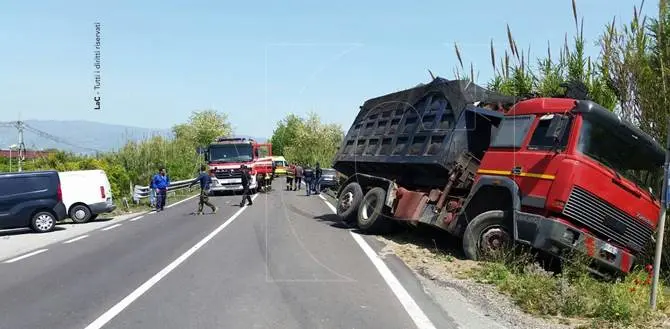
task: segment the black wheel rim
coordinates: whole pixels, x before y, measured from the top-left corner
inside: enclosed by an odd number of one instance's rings
[[[501,225],[491,225],[482,230],[478,242],[479,251],[480,255],[485,257],[499,255],[509,248],[511,241],[510,235],[507,229]]]

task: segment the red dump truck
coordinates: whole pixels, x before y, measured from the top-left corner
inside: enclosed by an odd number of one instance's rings
[[[492,92],[466,81],[451,81],[436,77],[431,83],[365,101],[336,156],[332,166],[347,177],[337,194],[337,212],[342,220],[356,223],[361,229],[375,233],[383,232],[399,222],[415,225],[421,223],[440,228],[462,239],[464,254],[471,259],[481,259],[488,252],[521,243],[560,259],[577,250],[592,258],[592,269],[600,274],[627,273],[652,236],[657,223],[665,150],[648,135],[594,102],[564,98],[537,98],[524,100],[514,104],[515,100]],[[510,110],[490,110],[501,105]]]

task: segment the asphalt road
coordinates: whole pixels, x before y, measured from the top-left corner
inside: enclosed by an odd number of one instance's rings
[[[0,329],[145,328],[390,328],[457,328],[456,322],[426,292],[415,276],[395,258],[379,258],[378,253],[380,247],[374,238],[361,236],[339,227],[328,205],[318,196],[305,197],[302,192],[276,190],[266,194],[258,194],[252,207],[239,208],[240,196],[210,197],[221,209],[216,215],[192,216],[198,199],[187,201],[161,212],[108,225],[87,233],[85,238],[56,242],[26,253],[27,257],[10,259],[0,263]]]

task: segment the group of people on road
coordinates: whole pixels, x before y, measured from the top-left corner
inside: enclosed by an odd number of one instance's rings
[[[302,187],[302,182],[305,181],[306,193],[309,196],[312,192],[317,194],[319,190],[318,183],[322,173],[319,163],[317,161],[315,169],[308,164],[303,166],[299,164],[290,166],[287,172],[287,190],[300,190]],[[152,176],[149,186],[150,190],[150,202],[152,207],[155,207],[156,211],[161,211],[165,209],[167,191],[170,185],[170,179],[166,172],[165,168],[161,167],[158,173]],[[200,185],[200,191],[197,215],[202,215],[204,206],[211,208],[213,213],[218,212],[218,207],[209,202],[209,196],[212,183],[213,170],[207,170],[207,166],[201,165],[199,176],[191,183],[190,187],[196,184]],[[240,207],[253,205],[251,197],[250,183],[252,179],[249,168],[242,164],[240,167],[242,173],[241,182],[243,189],[243,195],[240,203]],[[276,167],[273,163],[272,175],[274,178]]]
[[[294,191],[301,190],[303,181],[305,183],[306,195],[308,196],[312,193],[316,194],[320,192],[319,180],[320,180],[322,174],[322,170],[318,161],[313,169],[309,164],[304,164],[299,163],[290,165],[287,170],[286,179],[286,191]]]

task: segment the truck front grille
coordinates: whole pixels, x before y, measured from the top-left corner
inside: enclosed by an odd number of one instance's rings
[[[226,169],[222,170],[219,170],[215,171],[215,177],[218,179],[223,179],[240,178],[242,177],[242,173],[240,169]]]
[[[582,224],[597,234],[610,238],[615,242],[624,246],[628,247],[636,252],[640,252],[648,241],[653,233],[653,229],[649,224],[635,218],[618,209],[595,195],[580,187],[574,186],[563,210],[563,214],[572,219]]]

